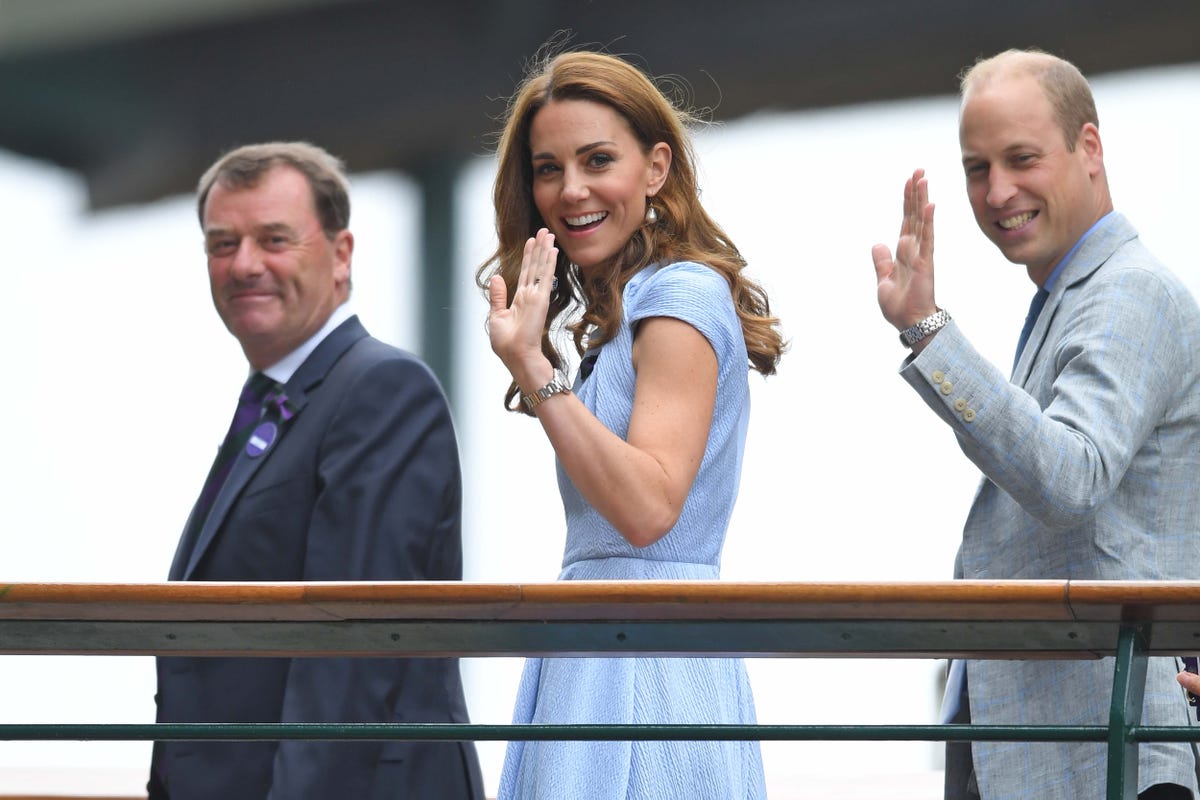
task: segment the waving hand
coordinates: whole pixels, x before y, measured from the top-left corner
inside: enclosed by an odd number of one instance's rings
[[[511,304],[508,304],[507,288],[503,278],[497,275],[492,277],[489,284],[490,308],[487,325],[492,349],[501,359],[524,391],[534,390],[549,380],[553,370],[541,347],[558,250],[554,245],[554,236],[543,228],[526,242],[521,268]]]
[[[894,257],[888,247],[877,243],[872,249],[877,281],[878,301],[884,317],[900,331],[935,313],[933,251],[934,246],[933,205],[928,199],[928,185],[922,169],[917,169],[905,184],[902,226]]]

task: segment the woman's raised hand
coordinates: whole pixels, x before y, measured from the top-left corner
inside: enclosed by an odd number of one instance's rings
[[[490,308],[487,327],[492,348],[509,369],[516,381],[523,386],[531,372],[543,373],[545,369],[538,369],[539,363],[548,365],[541,346],[548,310],[558,251],[554,244],[554,236],[543,228],[526,241],[521,267],[511,306],[508,302],[506,283],[501,276],[495,275],[488,281]],[[532,377],[536,382],[541,377]]]

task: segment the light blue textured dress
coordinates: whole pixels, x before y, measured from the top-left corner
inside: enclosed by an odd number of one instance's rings
[[[632,546],[584,500],[559,465],[558,478],[568,528],[561,580],[616,580],[717,579],[725,534],[737,494],[749,414],[747,351],[727,282],[710,268],[692,262],[648,267],[630,280],[623,293],[624,318],[618,335],[600,348],[590,377],[575,380],[574,392],[607,428],[624,438],[628,431],[636,377],[632,365],[633,330],[640,319],[669,316],[688,322],[708,338],[718,358],[718,381],[714,414],[701,466],[676,525],[662,539],[643,549]],[[754,724],[755,712],[744,662],[735,658],[555,658],[526,660],[513,718],[515,723]],[[508,747],[499,790],[500,800],[722,800],[766,797],[758,742],[513,742]]]

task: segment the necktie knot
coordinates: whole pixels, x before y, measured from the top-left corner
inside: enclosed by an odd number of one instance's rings
[[[294,416],[295,410],[282,386],[274,381],[272,387],[266,394],[261,403],[264,409],[264,416],[275,421],[286,422]]]
[[[249,433],[248,429],[261,419],[264,401],[269,392],[278,386],[274,381],[262,373],[256,372],[246,382],[243,387],[235,414],[226,438],[226,446],[239,439],[242,432]],[[225,457],[230,458],[235,453],[227,453]]]
[[[277,386],[276,382],[261,372],[256,372],[245,382],[239,400],[239,406],[247,404],[261,404],[268,393]]]

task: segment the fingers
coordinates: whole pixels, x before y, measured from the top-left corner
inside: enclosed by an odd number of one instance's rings
[[[934,240],[933,218],[934,206],[929,201],[928,179],[924,177],[923,170],[917,169],[911,180],[912,184],[911,226],[910,232],[914,238],[916,246],[916,258],[926,265],[932,263]]]
[[[551,289],[551,283],[554,276],[559,251],[554,245],[555,239],[553,235],[543,228],[539,233],[539,243],[536,251],[539,258],[537,276],[534,282],[548,293]]]
[[[491,313],[502,312],[507,306],[507,289],[504,281],[502,277],[498,275],[493,275],[489,280],[488,289]]]
[[[922,261],[928,262],[932,260],[934,243],[933,234],[933,205],[929,201],[928,181],[923,169],[917,168],[905,183],[904,198],[904,209],[901,232],[901,244],[897,248],[897,260],[905,260],[913,256]],[[911,239],[915,246],[915,254],[905,247],[903,243],[907,239]]]
[[[518,281],[518,288],[522,287],[535,291],[545,290],[548,294],[557,262],[558,250],[554,245],[554,237],[546,228],[538,229],[537,234],[527,240],[524,248],[521,271]]]
[[[928,182],[924,175],[923,170],[917,169],[910,181],[912,186],[910,195],[911,203],[909,211],[910,233],[919,238],[923,234],[924,212],[925,208],[928,203]]]
[[[934,228],[933,224],[934,204],[927,202],[927,191],[926,189],[922,218],[922,234],[919,240],[919,259],[926,264],[932,264],[934,247]]]
[[[518,278],[517,285],[518,290],[528,287],[534,279],[533,259],[533,255],[536,242],[534,237],[530,237],[526,242],[524,247],[521,267]]]
[[[919,193],[924,186],[927,194],[927,185],[924,179],[924,170],[918,167],[909,179],[905,182],[901,236],[915,234],[919,223],[921,203]]]

